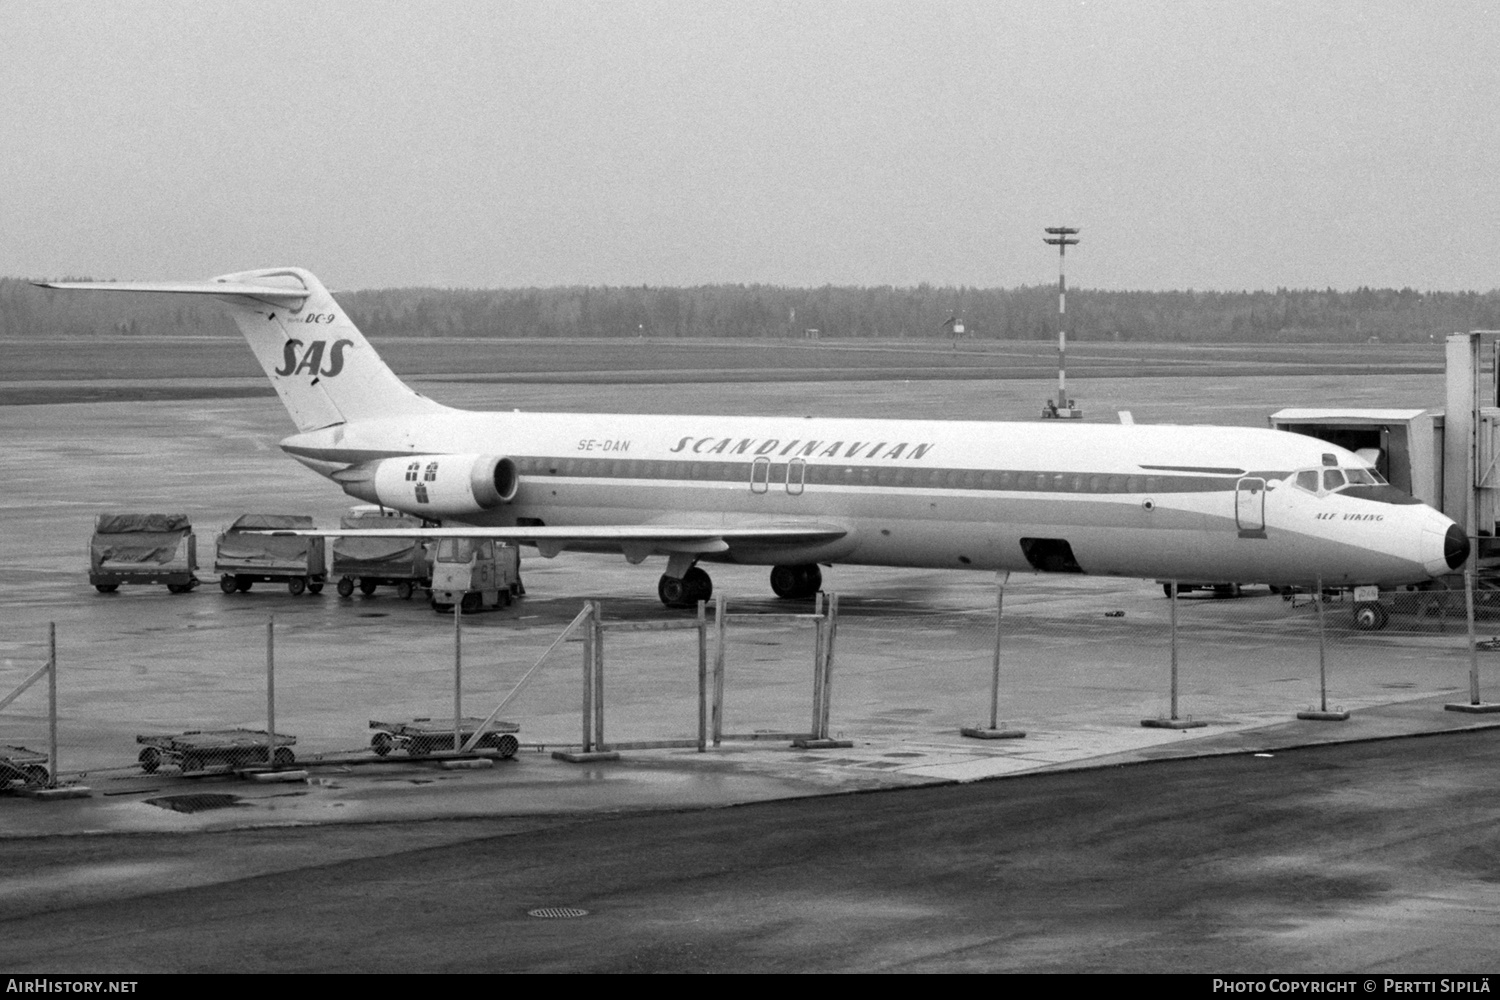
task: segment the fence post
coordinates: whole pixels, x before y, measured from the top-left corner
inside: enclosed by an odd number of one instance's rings
[[[700,753],[706,751],[707,737],[708,694],[707,687],[707,642],[706,601],[699,600],[697,604],[698,672],[698,749]]]
[[[1480,703],[1479,675],[1476,638],[1473,594],[1474,574],[1471,566],[1465,570],[1466,612],[1470,667],[1470,702],[1476,705]]]
[[[266,762],[268,767],[275,768],[275,724],[274,661],[274,615],[268,615],[266,640],[267,704],[267,751]]]
[[[715,748],[720,747],[723,730],[724,680],[726,664],[726,626],[727,622],[726,603],[723,594],[715,595],[717,636],[714,667],[712,718],[712,741]]]
[[[581,712],[582,726],[581,742],[583,754],[593,750],[592,732],[593,663],[596,626],[594,615],[594,602],[588,601],[585,606],[588,616],[582,651],[582,708]]]
[[[594,647],[593,663],[594,675],[594,747],[602,752],[605,748],[605,708],[604,631],[602,627],[602,602],[595,601],[592,632]]]
[[[827,613],[828,625],[824,648],[821,716],[817,734],[820,739],[829,739],[832,679],[837,630],[837,619],[839,599],[837,593],[829,594]]]
[[[462,701],[462,600],[455,600],[453,605],[454,623],[454,691],[453,749],[456,753],[463,745],[461,733]]]
[[[1320,708],[1296,713],[1296,718],[1311,721],[1347,721],[1350,713],[1346,711],[1330,711],[1327,704],[1326,687],[1326,626],[1322,582],[1321,578],[1317,578],[1314,585],[1318,620]]]
[[[1207,723],[1195,720],[1183,720],[1179,718],[1179,674],[1177,612],[1179,585],[1177,579],[1172,579],[1167,583],[1170,608],[1170,717],[1166,719],[1159,718],[1142,720],[1141,725],[1150,728],[1186,729],[1205,727]]]
[[[1178,720],[1179,687],[1178,682],[1179,661],[1178,654],[1177,621],[1178,581],[1174,578],[1171,582],[1170,618],[1170,719],[1174,721]]]
[[[998,729],[998,695],[999,691],[1002,636],[1003,597],[1006,584],[1008,580],[1009,571],[997,571],[997,594],[995,636],[992,667],[992,686],[989,725],[991,731]]]
[[[59,769],[58,765],[57,686],[56,676],[57,672],[56,629],[56,622],[49,622],[48,685],[49,713],[49,775],[47,787],[56,788]]]
[[[1326,693],[1326,629],[1322,582],[1319,577],[1315,582],[1316,602],[1318,617],[1319,650],[1320,694],[1320,710],[1326,712],[1327,708]]]
[[[822,739],[823,699],[823,665],[828,657],[828,620],[823,602],[823,592],[819,591],[813,599],[813,615],[817,615],[816,632],[813,637],[813,720],[807,730],[814,739]]]

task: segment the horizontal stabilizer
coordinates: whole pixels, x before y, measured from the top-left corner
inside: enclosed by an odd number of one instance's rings
[[[66,290],[73,290],[194,294],[241,297],[274,304],[293,305],[308,298],[311,292],[305,288],[292,288],[242,282],[208,280],[204,281],[143,282],[32,282],[39,287]]]

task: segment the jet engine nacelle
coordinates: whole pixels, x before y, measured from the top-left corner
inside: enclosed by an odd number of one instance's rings
[[[370,502],[436,518],[471,515],[495,508],[514,499],[520,479],[516,464],[509,458],[479,455],[414,455],[363,463],[335,473],[332,477],[351,495]]]

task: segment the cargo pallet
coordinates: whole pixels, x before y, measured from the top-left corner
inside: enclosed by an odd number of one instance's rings
[[[410,721],[390,722],[371,720],[368,726],[376,731],[371,737],[371,748],[378,756],[385,757],[395,749],[403,749],[409,757],[420,758],[434,752],[454,750],[454,719],[419,718]],[[519,724],[495,720],[485,731],[485,735],[476,743],[475,750],[493,750],[502,758],[512,758],[519,748],[519,742],[513,734],[519,730]],[[484,720],[472,716],[459,719],[460,741],[465,744],[478,731]]]
[[[164,764],[177,766],[183,774],[200,772],[210,768],[227,768],[233,770],[267,766],[267,732],[246,729],[223,730],[191,731],[175,734],[137,735],[136,742],[144,745],[138,756],[138,761],[144,773],[153,774]],[[277,734],[273,763],[274,767],[288,767],[295,763],[295,753],[290,749],[296,742],[296,736]]]

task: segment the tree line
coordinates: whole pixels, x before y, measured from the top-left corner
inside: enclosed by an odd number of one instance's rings
[[[819,337],[928,339],[951,336],[955,322],[972,338],[1018,340],[1054,338],[1057,330],[1057,290],[1051,285],[999,289],[925,285],[912,286],[798,288],[764,285],[717,285],[690,287],[570,287],[503,289],[392,288],[339,293],[336,297],[355,323],[370,336],[557,338],[625,337],[682,338],[744,338]],[[1500,292],[1422,292],[1411,289],[1224,291],[1111,291],[1070,289],[1067,314],[1069,339],[1090,341],[1317,342],[1416,341],[1459,331],[1500,328]],[[236,335],[232,323],[210,302],[176,297],[79,295],[39,289],[22,279],[0,278],[0,337]]]

